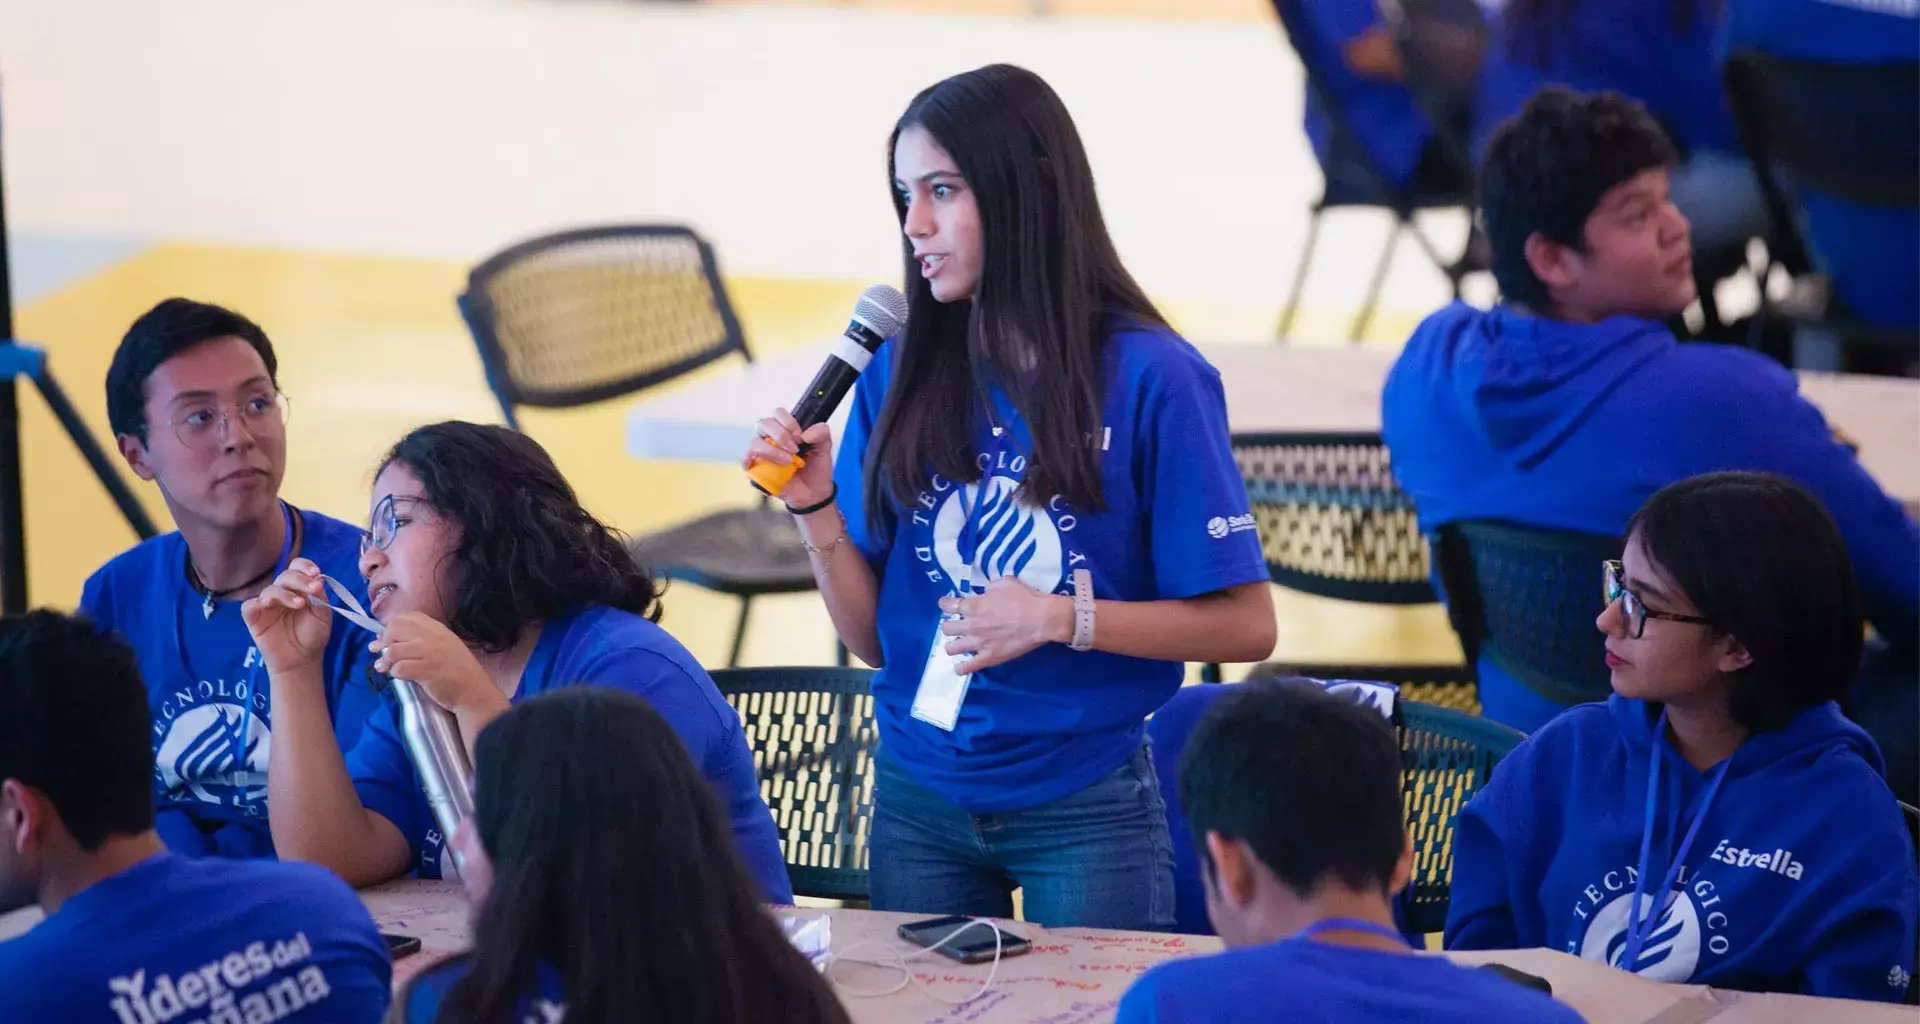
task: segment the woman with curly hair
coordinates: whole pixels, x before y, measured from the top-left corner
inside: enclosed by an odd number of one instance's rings
[[[520,699],[563,687],[591,683],[625,690],[643,698],[668,721],[716,792],[743,860],[768,901],[792,901],[772,816],[762,798],[739,719],[693,656],[656,623],[660,610],[656,585],[615,533],[586,512],[546,452],[530,438],[504,428],[448,421],[415,429],[383,459],[371,495],[371,526],[358,564],[384,635],[374,639],[375,671],[414,682],[455,717],[466,743]],[[373,714],[355,747],[342,757],[326,713],[319,663],[333,627],[318,566],[300,558],[242,612],[266,665],[277,712],[269,765],[269,820],[279,855],[324,865],[358,886],[416,871],[421,878],[441,878],[447,837],[440,834],[407,754],[391,703]]]

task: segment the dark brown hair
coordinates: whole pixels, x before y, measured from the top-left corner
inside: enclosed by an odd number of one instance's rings
[[[878,418],[864,469],[871,518],[884,519],[884,494],[905,506],[930,485],[932,473],[963,483],[981,478],[971,440],[976,408],[992,382],[1002,387],[1028,426],[1034,443],[1019,497],[1036,506],[1058,495],[1079,509],[1101,509],[1099,452],[1086,441],[1098,430],[1103,394],[1101,352],[1108,316],[1121,316],[1141,325],[1164,327],[1165,321],[1122,265],[1102,218],[1085,149],[1063,102],[1040,77],[1016,66],[993,65],[943,80],[916,96],[895,127],[888,146],[889,178],[894,181],[893,150],[903,130],[921,127],[951,156],[978,203],[983,254],[978,294],[973,299],[940,304],[918,271],[911,239],[902,238],[910,309],[907,326],[895,345],[895,377]],[[895,207],[904,227],[908,205],[895,185]]]

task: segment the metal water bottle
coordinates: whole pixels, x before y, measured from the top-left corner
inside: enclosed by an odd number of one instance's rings
[[[448,851],[453,853],[456,870],[465,867],[452,842],[456,830],[473,817],[472,768],[458,732],[455,716],[432,700],[415,682],[395,678],[390,681],[399,706],[399,724],[403,738]]]

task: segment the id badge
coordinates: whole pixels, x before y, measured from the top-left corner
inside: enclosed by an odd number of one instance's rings
[[[943,647],[951,640],[936,625],[927,660],[911,709],[911,717],[950,732],[954,729],[969,686],[970,676],[956,671],[955,662],[965,657],[947,654]],[[938,622],[943,623],[954,617],[943,615]]]

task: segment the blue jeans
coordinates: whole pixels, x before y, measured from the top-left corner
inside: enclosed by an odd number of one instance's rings
[[[1165,810],[1146,742],[1125,764],[1086,789],[1035,807],[1011,812],[972,815],[911,779],[882,749],[876,769],[870,881],[873,909],[941,915],[1012,917],[1012,890],[1022,888],[1025,919],[1050,927],[1076,926],[1167,931],[1175,921],[1172,857]]]

